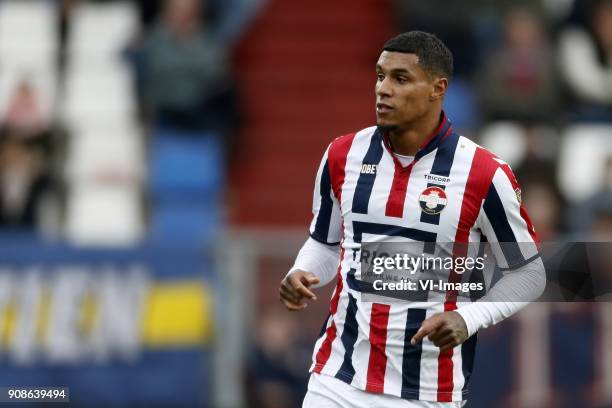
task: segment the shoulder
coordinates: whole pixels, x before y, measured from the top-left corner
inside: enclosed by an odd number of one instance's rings
[[[473,167],[480,170],[488,168],[495,169],[499,168],[502,166],[508,166],[508,164],[491,151],[464,136],[459,136],[458,144],[460,148],[458,154]]]
[[[468,180],[472,186],[478,186],[483,192],[487,191],[497,174],[503,173],[513,183],[517,182],[510,167],[506,162],[484,147],[463,136],[459,136],[459,148],[455,159],[462,163],[466,167],[465,173]]]
[[[328,156],[330,161],[336,161],[345,159],[355,140],[371,139],[376,130],[376,126],[372,126],[361,130],[343,135],[336,138],[330,143],[329,147]]]

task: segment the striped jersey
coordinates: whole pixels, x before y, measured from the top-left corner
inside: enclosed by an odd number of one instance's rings
[[[330,304],[330,312],[315,346],[311,372],[333,376],[357,388],[375,393],[384,393],[407,399],[445,402],[466,400],[476,345],[475,334],[462,345],[443,353],[426,338],[419,344],[411,345],[410,340],[425,319],[437,313],[457,309],[457,299],[447,294],[445,300],[434,302],[375,302],[362,300],[363,293],[358,284],[360,273],[359,251],[363,242],[397,242],[397,238],[418,242],[467,243],[486,239],[489,243],[504,242],[537,242],[536,234],[521,203],[519,186],[509,166],[491,153],[468,139],[455,133],[443,113],[438,129],[426,139],[410,165],[403,167],[391,150],[387,136],[375,127],[337,138],[328,146],[318,170],[313,203],[313,218],[310,228],[310,236],[321,243],[341,246],[336,286]],[[524,265],[538,256],[537,248],[531,253],[523,248],[513,251],[491,245],[499,268],[512,269]],[[451,271],[448,280],[457,279]]]

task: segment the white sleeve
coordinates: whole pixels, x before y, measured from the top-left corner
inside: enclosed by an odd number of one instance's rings
[[[339,254],[340,252],[339,245],[329,245],[323,244],[309,237],[297,255],[294,265],[289,271],[287,275],[296,270],[301,270],[313,273],[320,279],[320,283],[314,286],[314,288],[324,286],[332,280],[336,274],[339,262]]]
[[[507,318],[520,310],[530,302],[537,299],[545,289],[546,281],[544,266],[542,261],[539,257],[527,264],[506,273],[491,289],[487,295],[478,301],[461,307],[456,310],[463,318],[466,324],[469,337],[479,330],[495,324]]]

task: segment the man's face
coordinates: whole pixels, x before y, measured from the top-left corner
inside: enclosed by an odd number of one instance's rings
[[[438,83],[440,79],[428,75],[419,64],[418,57],[414,54],[409,54],[396,52],[382,51],[376,66],[377,79],[376,86],[376,113],[378,126],[400,129],[425,115],[431,108],[432,104],[437,98],[442,96],[445,89],[442,89],[442,95],[438,95],[440,90]]]

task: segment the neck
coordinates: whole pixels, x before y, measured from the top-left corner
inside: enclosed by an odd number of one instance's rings
[[[396,129],[389,132],[389,139],[391,143],[392,150],[396,153],[407,156],[414,156],[418,151],[427,138],[428,138],[439,128],[441,117],[441,110],[435,110],[405,127]]]

